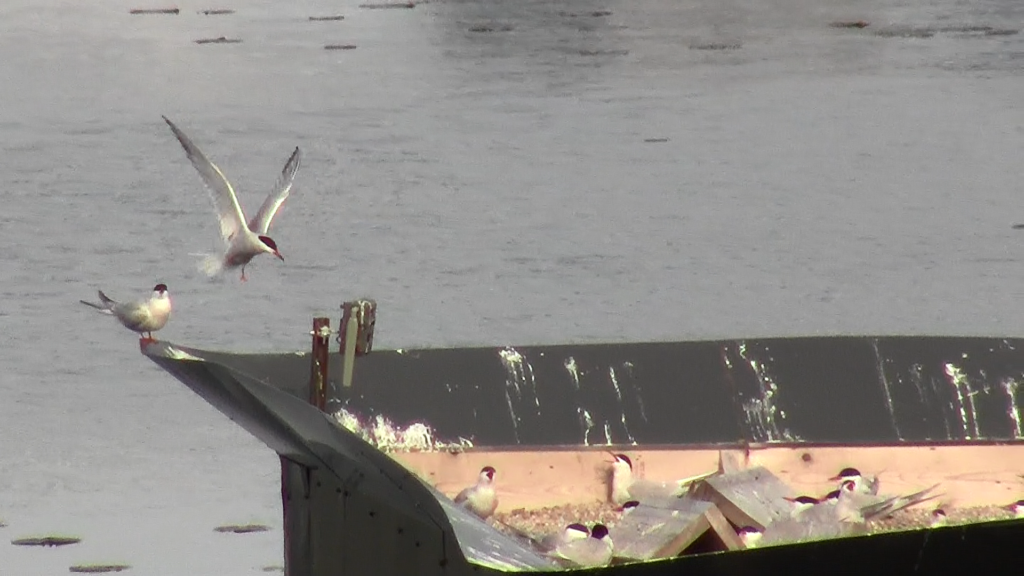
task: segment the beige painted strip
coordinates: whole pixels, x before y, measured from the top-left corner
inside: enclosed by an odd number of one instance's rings
[[[881,473],[881,491],[886,494],[905,493],[938,483],[944,505],[959,507],[1006,504],[1024,497],[1024,443],[1011,445],[882,447],[822,447],[806,448],[776,447],[757,448],[750,451],[749,466],[763,465],[800,493],[820,495],[836,487],[826,479],[847,466],[853,466],[868,474]],[[453,495],[474,481],[483,465],[496,467],[501,511],[606,501],[610,456],[605,452],[590,450],[514,451],[481,450],[453,454],[444,452],[391,454],[395,459],[446,494]],[[642,477],[658,480],[680,479],[716,470],[719,456],[717,450],[658,449],[654,450],[626,450]]]

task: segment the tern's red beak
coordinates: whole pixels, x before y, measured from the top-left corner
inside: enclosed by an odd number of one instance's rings
[[[284,259],[282,255],[281,255],[279,251],[275,251],[274,254],[277,257],[283,261],[284,261]]]

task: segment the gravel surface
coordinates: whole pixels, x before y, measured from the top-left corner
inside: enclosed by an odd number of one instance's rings
[[[537,538],[557,532],[570,523],[579,522],[589,525],[600,522],[612,527],[621,515],[615,505],[608,503],[594,503],[585,505],[567,505],[528,510],[524,509],[517,509],[502,513],[495,514],[495,526],[501,531],[511,534],[518,530]],[[889,518],[871,522],[871,531],[877,533],[926,527],[931,524],[932,508],[923,507],[899,511]],[[1009,518],[1013,516],[1009,511],[997,506],[954,508],[945,508],[946,516],[946,523],[950,525]]]

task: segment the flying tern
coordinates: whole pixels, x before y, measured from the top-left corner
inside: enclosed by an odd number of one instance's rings
[[[580,567],[597,567],[610,565],[613,555],[613,543],[607,527],[603,524],[597,523],[592,526],[589,538],[576,538],[568,542],[564,542],[555,548],[551,555],[569,562]]]
[[[147,334],[146,340],[153,341],[152,332],[163,328],[170,317],[172,306],[166,285],[161,283],[156,285],[150,298],[146,301],[124,302],[118,302],[106,296],[102,291],[98,291],[100,303],[96,303],[80,300],[80,302],[96,309],[102,313],[115,316],[125,327],[140,334]]]
[[[490,466],[486,466],[480,471],[476,485],[461,490],[454,499],[455,503],[463,506],[481,518],[486,519],[492,515],[497,508],[498,500],[495,490],[494,483],[495,469]]]
[[[233,188],[225,176],[179,128],[167,118],[163,118],[185,151],[187,157],[201,177],[211,197],[219,221],[221,236],[226,245],[226,250],[220,257],[212,256],[205,259],[202,265],[208,275],[213,276],[225,269],[241,267],[241,280],[246,282],[245,267],[256,255],[267,253],[284,260],[274,240],[267,235],[271,222],[290,193],[293,181],[300,164],[300,150],[296,148],[286,163],[270,194],[266,198],[254,217],[247,223]]]

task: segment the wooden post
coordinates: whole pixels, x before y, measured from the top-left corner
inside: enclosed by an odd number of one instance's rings
[[[311,371],[309,384],[310,402],[323,412],[326,407],[326,401],[328,377],[328,360],[330,337],[330,319],[323,317],[314,318],[312,336]]]
[[[371,351],[376,309],[376,301],[368,299],[342,303],[343,316],[339,328],[339,353],[343,355],[343,368],[342,385],[347,388],[351,386],[353,377],[355,357],[365,355]]]

